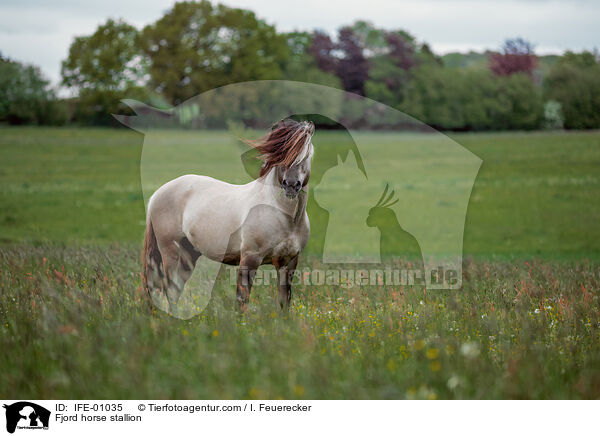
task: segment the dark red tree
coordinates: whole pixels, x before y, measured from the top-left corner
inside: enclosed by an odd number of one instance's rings
[[[401,34],[394,32],[387,32],[385,35],[386,40],[390,48],[389,57],[393,60],[396,65],[404,70],[408,70],[415,66],[414,45]]]
[[[507,40],[503,47],[502,53],[492,53],[489,59],[489,65],[490,69],[495,75],[502,76],[507,76],[516,73],[524,73],[533,78],[533,72],[537,64],[537,58],[533,50],[533,46],[528,42],[521,38]]]
[[[313,56],[316,61],[317,65],[322,71],[334,73],[337,71],[337,59],[332,55],[335,48],[335,45],[329,36],[325,33],[319,31],[315,31],[312,36],[312,40],[307,50],[309,54]]]
[[[337,70],[336,74],[341,78],[343,87],[346,91],[355,93],[364,96],[365,94],[365,83],[368,79],[369,75],[369,63],[363,52],[363,47],[357,34],[349,27],[342,27],[339,31],[336,49],[339,53],[340,57],[337,66]]]

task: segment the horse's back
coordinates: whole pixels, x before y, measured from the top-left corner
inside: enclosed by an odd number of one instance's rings
[[[153,222],[158,221],[164,224],[159,231],[168,239],[179,240],[185,237],[190,241],[196,250],[214,260],[220,261],[225,254],[228,244],[232,242],[231,238],[240,228],[244,213],[243,206],[248,185],[235,185],[206,176],[196,175],[184,175],[167,183],[157,190],[150,201],[149,208]]]
[[[149,209],[152,207],[164,207],[167,203],[170,207],[174,205],[183,206],[191,197],[204,197],[209,196],[213,193],[221,191],[228,191],[239,185],[233,185],[213,178],[208,176],[189,174],[181,176],[166,183],[159,188],[150,198]]]

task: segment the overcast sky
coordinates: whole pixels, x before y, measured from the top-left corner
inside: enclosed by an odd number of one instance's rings
[[[333,32],[342,25],[361,19],[370,21],[379,27],[406,29],[420,41],[429,43],[437,53],[498,48],[506,38],[520,36],[534,43],[539,54],[560,53],[567,49],[574,50],[593,49],[600,46],[600,2],[595,0],[495,0],[491,1],[475,0],[298,0],[294,1],[274,0],[223,0],[226,5],[251,9],[261,18],[274,25],[281,31],[320,29]],[[90,34],[109,17],[122,18],[139,28],[159,18],[175,2],[171,0],[107,0],[97,1],[75,0],[24,0],[14,1],[0,0],[0,52],[16,60],[39,65],[46,76],[55,83],[59,81],[61,60],[65,59],[74,36]]]

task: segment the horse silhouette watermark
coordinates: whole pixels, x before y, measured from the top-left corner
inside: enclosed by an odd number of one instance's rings
[[[429,289],[460,289],[462,282],[462,244],[466,213],[471,191],[481,163],[479,158],[449,138],[406,114],[378,102],[333,88],[305,83],[285,81],[260,81],[234,84],[206,92],[170,110],[158,110],[137,102],[127,101],[138,116],[118,116],[121,122],[145,134],[140,169],[143,194],[147,206],[151,195],[163,184],[186,174],[201,174],[242,186],[260,176],[261,163],[252,149],[241,141],[239,137],[262,136],[275,121],[290,118],[315,122],[316,130],[312,140],[314,147],[310,182],[306,188],[306,211],[310,224],[310,237],[297,266],[300,271],[309,267],[321,271],[338,270],[386,269],[391,261],[391,278],[422,284]],[[157,306],[181,318],[188,318],[201,312],[209,301],[218,276],[228,275],[220,265],[200,254],[189,280],[185,283],[177,309],[170,309],[160,294],[153,295],[153,301]],[[192,252],[181,245],[172,247],[173,257],[181,260],[180,272],[192,265],[184,259],[199,250],[195,245]],[[232,233],[223,237],[225,246],[236,236]],[[228,129],[216,134],[214,128]],[[327,119],[327,128],[320,128]]]

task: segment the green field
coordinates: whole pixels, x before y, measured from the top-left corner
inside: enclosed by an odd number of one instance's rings
[[[12,128],[0,130],[0,345],[0,395],[6,398],[555,398],[600,398],[600,201],[600,132],[540,133],[452,134],[452,138],[484,160],[472,192],[465,225],[463,290],[426,292],[422,287],[367,288],[300,287],[295,289],[293,306],[287,315],[276,309],[274,287],[259,287],[252,293],[251,310],[241,317],[234,309],[234,290],[223,282],[203,315],[185,322],[158,312],[151,316],[140,293],[139,254],[144,227],[144,209],[139,166],[143,135],[128,130]],[[193,144],[196,139],[193,132],[168,132],[181,144]],[[224,160],[237,149],[224,149],[211,165],[219,172]],[[369,133],[367,141],[377,147],[385,143],[386,133]],[[247,174],[227,174],[223,177],[238,183],[248,179]],[[210,140],[226,142],[222,132],[213,132]],[[307,251],[304,261],[310,265],[313,254]],[[323,137],[335,141],[337,132]]]

